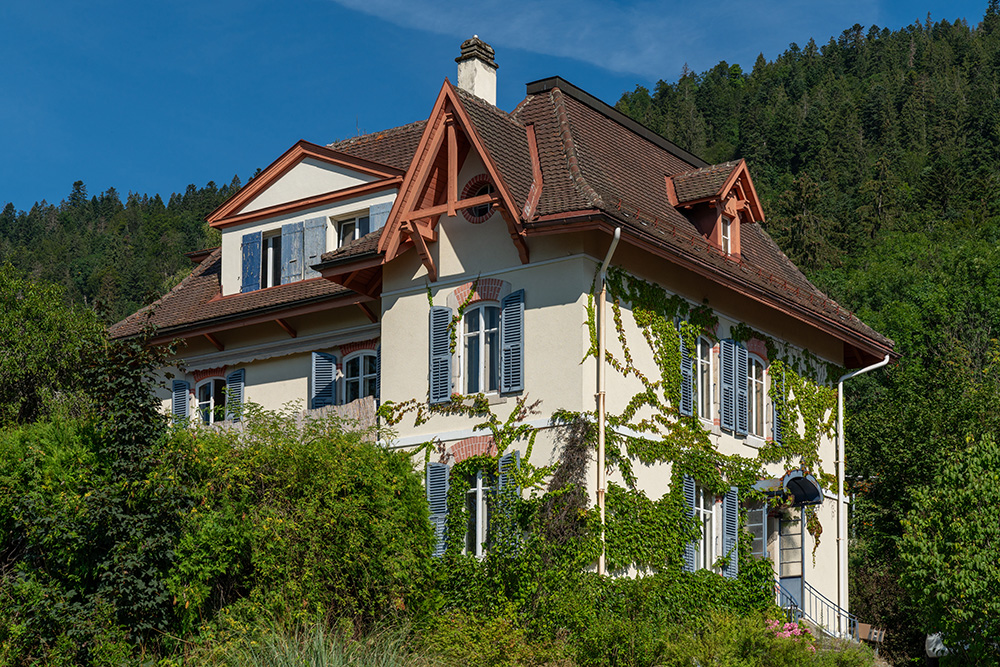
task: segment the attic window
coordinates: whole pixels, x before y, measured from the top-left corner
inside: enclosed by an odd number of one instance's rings
[[[721,216],[721,248],[726,255],[732,254],[732,220],[725,216]]]
[[[461,199],[467,199],[493,193],[495,189],[486,174],[481,174],[472,178],[466,185],[462,192]],[[486,221],[492,214],[492,205],[488,203],[468,208],[462,210],[463,216],[470,222],[474,224],[478,224]]]

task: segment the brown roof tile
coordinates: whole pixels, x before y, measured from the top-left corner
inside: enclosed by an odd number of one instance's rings
[[[278,311],[285,308],[353,294],[351,290],[320,278],[311,279],[246,293],[221,297],[221,249],[217,249],[168,293],[150,305],[110,327],[109,332],[114,339],[139,334],[147,324],[156,328],[158,334],[169,334],[251,313],[258,314],[272,309]]]
[[[405,125],[328,144],[328,148],[398,169],[407,170],[427,122],[423,120]]]
[[[379,239],[382,233],[382,229],[380,228],[341,247],[323,254],[321,257],[321,262],[325,263],[334,261],[345,260],[364,254],[376,251]]]
[[[679,203],[691,202],[711,197],[717,194],[739,164],[738,160],[710,166],[674,175],[672,178]]]

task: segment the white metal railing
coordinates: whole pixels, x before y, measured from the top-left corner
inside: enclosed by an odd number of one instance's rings
[[[843,609],[820,593],[806,581],[802,580],[802,600],[798,600],[792,593],[782,586],[780,580],[775,580],[775,593],[780,604],[794,621],[804,618],[833,636],[858,640],[858,622],[856,617]]]

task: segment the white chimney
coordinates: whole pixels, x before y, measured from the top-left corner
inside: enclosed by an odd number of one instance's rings
[[[491,46],[474,35],[472,39],[467,40],[461,44],[461,55],[455,60],[458,64],[457,79],[458,87],[486,101],[492,105],[496,106],[496,71],[499,67],[494,60],[495,52]]]

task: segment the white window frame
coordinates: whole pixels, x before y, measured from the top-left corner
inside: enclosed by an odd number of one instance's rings
[[[340,248],[360,238],[361,220],[365,218],[370,218],[369,214],[365,212],[338,219],[332,221],[336,232],[336,248]],[[349,224],[353,224],[353,229],[350,233],[349,238],[345,238],[342,229]]]
[[[722,251],[727,255],[730,255],[732,251],[732,220],[728,217],[723,215],[721,218],[721,232],[720,239]]]
[[[476,472],[475,476],[466,492],[466,509],[468,521],[465,542],[465,552],[480,559],[484,557],[488,549],[490,502],[489,498],[495,489],[496,480],[491,484],[489,479],[481,470]]]
[[[695,553],[695,570],[702,569],[712,569],[717,559],[716,528],[718,521],[716,514],[716,496],[714,492],[704,488],[701,484],[695,482],[695,497],[694,516],[698,523],[700,534]]]
[[[697,369],[696,373],[697,409],[700,418],[711,422],[714,412],[714,345],[710,340],[700,336],[697,340]]]
[[[282,260],[281,249],[282,233],[280,229],[270,232],[264,232],[261,236],[261,260],[260,289],[281,285]]]
[[[342,386],[340,395],[344,404],[350,403],[348,388],[349,382],[359,381],[358,398],[375,395],[378,370],[376,360],[376,351],[372,349],[366,349],[353,352],[342,359]],[[359,360],[359,376],[354,380],[349,373],[349,364],[354,360]],[[376,368],[370,373],[365,373],[365,360],[369,356]],[[364,391],[365,380],[371,380],[372,390],[370,394]]]
[[[458,385],[460,392],[468,394],[499,394],[501,379],[500,375],[501,351],[500,331],[501,311],[500,303],[493,301],[481,301],[467,307],[463,313],[462,320],[459,324],[459,341],[458,348],[459,364]],[[478,339],[478,353],[479,361],[478,365],[479,381],[475,391],[470,388],[468,382],[468,350],[470,334],[466,331],[467,327],[467,318],[476,314],[479,318],[479,330],[470,335]],[[496,366],[492,369],[496,379],[496,388],[488,388],[488,377],[491,369],[486,351],[485,336],[491,332],[495,334],[493,345],[496,359]],[[488,309],[494,309],[496,314],[496,329],[486,329],[486,320],[484,314]]]
[[[748,354],[747,373],[747,430],[749,436],[764,439],[767,426],[766,420],[767,402],[767,366],[761,358],[753,354]],[[760,368],[760,376],[759,380],[754,377],[755,366]],[[759,419],[759,432],[757,429]]]
[[[225,421],[226,391],[226,379],[219,377],[211,377],[204,380],[196,385],[195,392],[197,416],[203,425],[210,425]],[[204,387],[210,387],[209,395],[207,401],[202,400],[201,392]],[[217,404],[217,393],[222,398],[221,404]],[[203,410],[206,406],[208,408],[207,419]],[[221,409],[221,416],[217,413]]]

